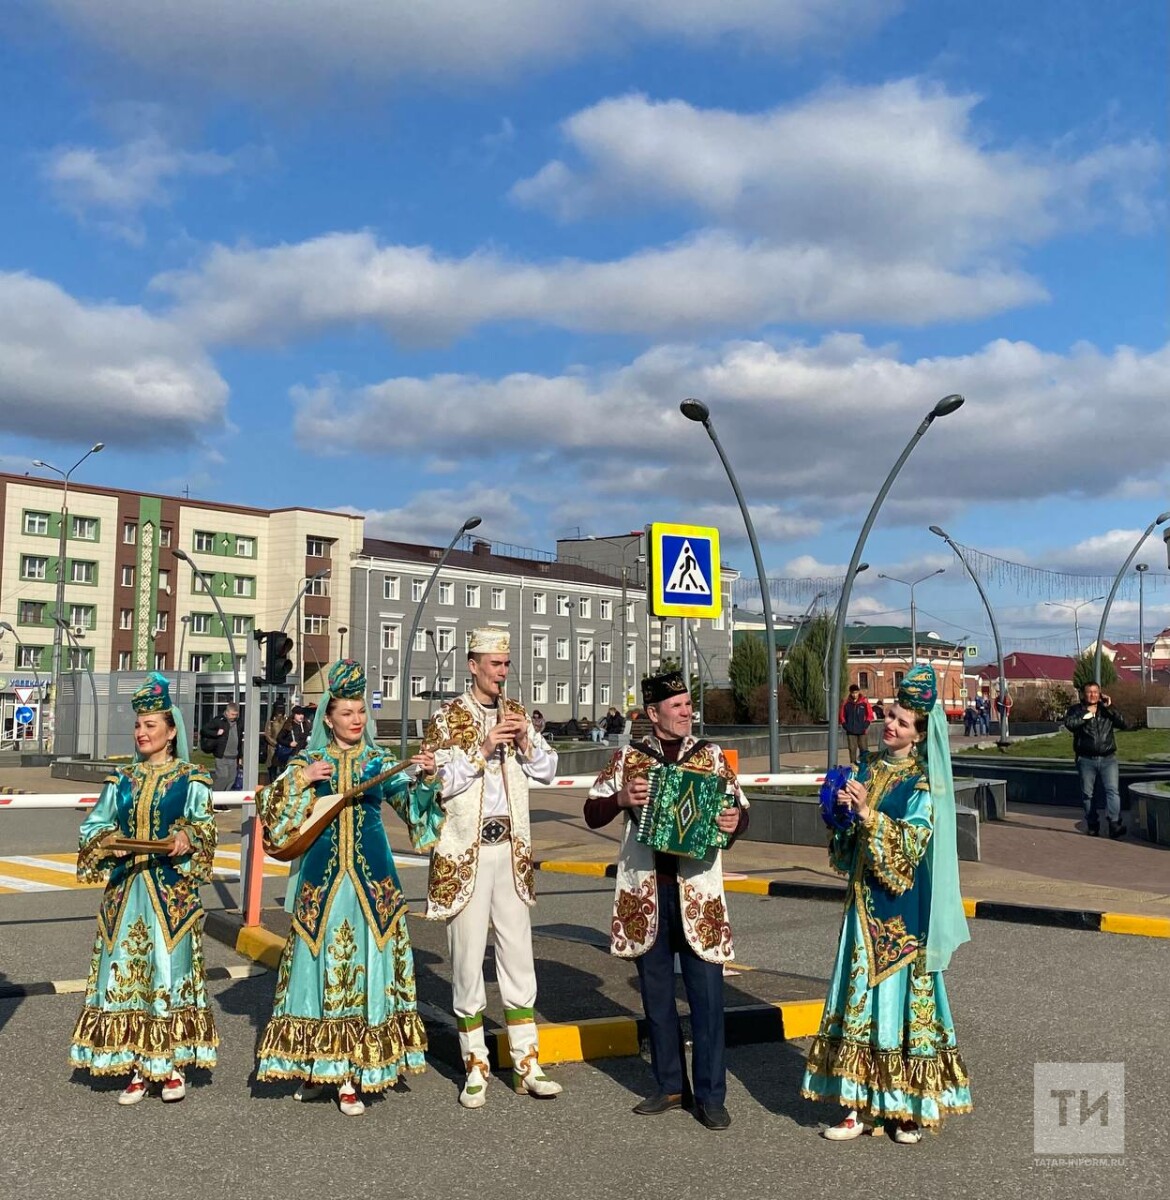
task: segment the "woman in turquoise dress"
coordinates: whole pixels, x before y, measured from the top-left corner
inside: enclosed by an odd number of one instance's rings
[[[881,756],[871,760],[837,794],[838,803],[852,812],[855,821],[832,833],[829,853],[832,867],[849,878],[849,888],[838,951],[819,1032],[809,1052],[801,1095],[844,1105],[845,1118],[823,1132],[829,1140],[850,1140],[886,1123],[899,1144],[917,1144],[923,1128],[937,1128],[945,1115],[972,1111],[968,1076],[957,1043],[943,977],[954,948],[969,938],[958,882],[953,783],[945,717],[932,667],[918,666],[908,673],[884,719]]]
[[[422,852],[437,841],[443,820],[431,752],[411,759],[432,782],[408,782],[404,773],[376,786],[345,807],[297,861],[290,876],[286,906],[291,914],[291,929],[279,965],[273,1014],[260,1040],[258,1080],[298,1079],[297,1100],[310,1100],[336,1084],[341,1113],[358,1116],[365,1110],[360,1091],[377,1092],[392,1086],[402,1072],[419,1073],[425,1068],[426,1035],[417,1011],[413,959],[406,923],[406,905],[382,819],[381,804],[388,802],[406,823],[414,846]],[[396,761],[377,748],[368,731],[364,673],[359,663],[343,659],[330,669],[328,693],[319,704],[308,748],[291,759],[285,773],[257,794],[258,807],[270,844],[287,844],[318,797],[341,793],[388,770]]]
[[[202,941],[203,910],[198,887],[211,880],[216,840],[210,777],[190,762],[182,713],[172,706],[166,677],[152,673],[134,696],[136,761],[107,779],[97,802],[81,827],[77,877],[84,882],[98,882],[108,871],[83,1009],[72,1036],[71,1065],[95,1075],[132,1075],[118,1099],[125,1106],[144,1100],[150,1083],[160,1083],[163,1101],[180,1101],[186,1094],[185,1068],[215,1066],[218,1039],[206,995]],[[132,854],[107,848],[107,839],[116,835],[137,839],[175,839],[168,854]]]

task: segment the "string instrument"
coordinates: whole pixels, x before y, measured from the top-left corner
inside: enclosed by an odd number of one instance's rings
[[[104,850],[110,852],[121,851],[130,854],[149,854],[169,856],[174,849],[176,839],[173,835],[160,839],[140,839],[116,834],[107,838],[102,844]]]
[[[264,840],[265,854],[278,861],[288,862],[304,854],[327,827],[349,803],[371,789],[400,773],[407,771],[418,772],[417,764],[407,761],[398,764],[363,783],[356,785],[341,793],[319,797],[312,805],[295,833],[283,845],[277,846],[270,842],[266,829]]]

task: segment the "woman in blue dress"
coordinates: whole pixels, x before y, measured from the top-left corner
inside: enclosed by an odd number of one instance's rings
[[[216,839],[210,777],[190,762],[182,713],[172,706],[166,677],[152,673],[134,696],[136,761],[107,779],[97,802],[81,827],[77,877],[84,882],[98,882],[108,871],[83,1009],[72,1036],[71,1065],[95,1075],[131,1074],[130,1082],[117,1098],[123,1106],[144,1100],[150,1083],[160,1083],[163,1101],[180,1101],[186,1094],[185,1068],[215,1066],[218,1040],[205,989],[200,884],[211,881]],[[111,835],[154,840],[175,838],[169,854],[128,854],[105,846]]]
[[[344,1115],[360,1115],[365,1109],[360,1094],[390,1088],[402,1072],[419,1073],[425,1068],[426,1035],[417,1011],[413,959],[406,923],[406,905],[382,819],[381,805],[387,801],[405,821],[415,848],[424,851],[436,842],[443,822],[432,752],[411,759],[430,780],[409,783],[404,773],[374,787],[343,808],[298,861],[290,875],[286,906],[291,914],[291,930],[279,964],[273,1015],[260,1039],[258,1080],[298,1079],[297,1100],[315,1099],[328,1084],[337,1086],[339,1107]],[[368,732],[365,676],[360,663],[344,659],[330,668],[328,692],[319,704],[308,747],[291,759],[285,773],[257,794],[258,809],[271,844],[287,844],[318,797],[341,793],[388,770],[396,761],[377,748]]]
[[[849,878],[849,888],[838,951],[819,1032],[809,1052],[801,1095],[844,1105],[845,1118],[823,1132],[829,1140],[850,1140],[886,1123],[899,1144],[917,1144],[923,1128],[937,1128],[945,1115],[972,1111],[968,1075],[957,1045],[943,975],[954,949],[969,938],[958,882],[954,797],[946,722],[933,668],[920,665],[907,674],[883,722],[882,754],[863,766],[861,779],[851,778],[838,793],[838,802],[852,811],[854,822],[833,832],[829,851],[832,867]]]

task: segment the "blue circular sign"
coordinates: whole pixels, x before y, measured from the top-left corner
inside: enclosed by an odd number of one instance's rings
[[[18,706],[15,711],[15,720],[17,724],[31,724],[35,718],[35,712],[30,706]]]

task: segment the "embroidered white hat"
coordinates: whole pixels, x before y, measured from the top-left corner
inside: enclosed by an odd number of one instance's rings
[[[467,652],[475,654],[481,653],[506,654],[510,652],[510,633],[507,629],[489,628],[480,628],[472,630]]]

